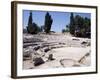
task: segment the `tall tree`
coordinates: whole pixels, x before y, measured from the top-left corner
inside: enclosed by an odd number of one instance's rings
[[[73,13],[71,13],[70,20],[70,33],[73,34],[74,34],[75,29],[74,24],[74,17]]]
[[[30,15],[29,16],[27,29],[28,33],[32,33],[33,26],[32,25],[33,20],[32,19],[32,11],[30,11]]]
[[[27,32],[31,34],[38,34],[36,33],[40,32],[40,28],[37,24],[33,22],[32,15],[32,11],[30,11],[30,13],[28,21]]]
[[[89,18],[85,18],[81,16],[77,15],[74,17],[75,33],[74,34],[78,37],[90,37],[90,19]]]
[[[91,24],[91,20],[89,18],[85,17],[85,18],[79,15],[73,16],[73,13],[71,13],[70,18],[69,30],[72,35],[79,37],[86,37],[90,38],[91,36],[91,26],[90,28]]]
[[[47,12],[45,16],[45,21],[44,30],[47,34],[48,32],[49,34],[51,27],[53,21],[50,14]]]
[[[33,21],[32,18],[32,11],[30,11],[30,14],[28,22],[28,27],[30,24],[31,26]]]

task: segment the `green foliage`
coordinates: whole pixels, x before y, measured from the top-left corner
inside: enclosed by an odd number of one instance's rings
[[[91,27],[90,19],[81,17],[82,16],[76,15],[74,18],[73,13],[71,13],[70,20],[69,28],[70,26],[69,30],[70,28],[70,33],[75,36],[80,37],[86,37],[90,38],[91,33],[90,30],[91,32],[90,25]]]
[[[36,34],[41,31],[40,27],[37,27],[39,26],[35,23],[31,24],[33,25],[30,25],[27,27],[28,33],[32,34]]]
[[[69,32],[69,27],[70,26],[66,25],[66,29],[62,29],[62,33]]]
[[[44,31],[47,33],[49,33],[51,29],[51,26],[53,21],[50,14],[47,12],[45,16],[45,20]]]
[[[28,21],[28,25],[32,25],[32,20],[33,22],[32,17],[32,12],[30,12],[29,20]]]
[[[70,26],[69,24],[70,28],[70,33],[73,34],[74,34],[75,27],[74,26],[74,17],[73,13],[71,13],[70,20]]]
[[[66,32],[66,30],[64,29],[62,29],[62,33]]]
[[[32,12],[30,12],[29,20],[28,21],[27,32],[31,34],[36,34],[41,31],[41,28],[35,23],[31,23],[33,22],[32,19]]]

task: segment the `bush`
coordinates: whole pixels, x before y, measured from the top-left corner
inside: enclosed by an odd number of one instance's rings
[[[36,33],[40,32],[40,27],[37,27],[39,26],[35,23],[33,23],[33,24],[28,26],[27,29],[28,33],[33,34],[38,34]]]

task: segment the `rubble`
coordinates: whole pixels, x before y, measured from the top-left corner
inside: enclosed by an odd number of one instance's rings
[[[91,64],[90,59],[91,59],[90,56],[91,55],[90,48],[91,44],[90,43],[91,40],[87,38],[80,38],[74,37],[70,35],[70,36],[66,34],[67,35],[63,34],[58,33],[60,34],[53,33],[55,34],[49,34],[51,35],[45,34],[35,34],[37,35],[24,34],[23,39],[23,62],[24,66],[23,64],[23,69],[27,69],[44,68],[49,68],[56,67],[54,68],[61,67],[74,67],[89,66]]]

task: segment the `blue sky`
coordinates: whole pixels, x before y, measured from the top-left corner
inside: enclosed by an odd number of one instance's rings
[[[63,30],[61,29],[65,29],[67,24],[69,24],[70,20],[70,12],[53,12],[55,11],[51,12],[53,11],[48,11],[51,16],[53,20],[52,26],[51,27],[51,31],[60,32]],[[41,26],[44,25],[45,17],[45,13],[46,15],[47,11],[32,11],[32,15],[33,21],[34,22],[37,24],[39,25],[37,26]],[[31,10],[23,10],[23,26],[25,29],[28,24],[28,22],[30,11]],[[79,15],[83,17],[91,18],[91,14],[89,13],[75,13],[74,11],[74,16],[77,15]]]

